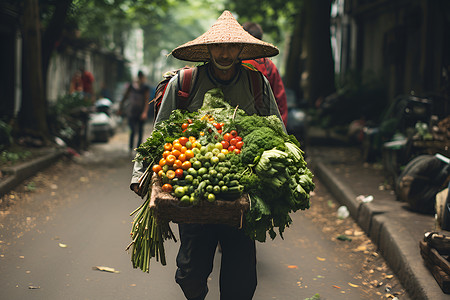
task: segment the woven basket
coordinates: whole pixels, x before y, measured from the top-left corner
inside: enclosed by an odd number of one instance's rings
[[[241,228],[243,222],[244,214],[250,207],[248,196],[245,194],[238,199],[231,201],[226,201],[218,199],[212,203],[205,201],[200,201],[199,205],[191,206],[181,206],[179,200],[170,194],[162,191],[160,178],[154,174],[152,181],[151,201],[154,201],[156,208],[155,207],[156,218],[159,220],[171,221],[175,223],[220,224],[230,225],[234,227]]]

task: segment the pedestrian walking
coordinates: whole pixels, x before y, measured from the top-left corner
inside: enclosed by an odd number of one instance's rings
[[[246,60],[242,62],[247,63],[252,65],[261,72],[262,72],[269,82],[271,87],[279,109],[281,115],[285,126],[287,126],[288,111],[287,104],[287,98],[283,82],[278,70],[276,66],[268,57],[264,57],[251,60]],[[263,30],[261,26],[257,23],[251,22],[245,22],[242,27],[253,36],[258,39],[262,40],[263,34]]]
[[[277,55],[279,51],[275,46],[255,38],[243,29],[229,11],[225,11],[207,32],[197,38],[174,49],[171,54],[176,58],[184,61],[205,62],[205,64],[195,68],[193,72],[192,88],[189,94],[187,107],[187,111],[196,111],[202,106],[205,93],[214,88],[220,88],[228,102],[233,106],[238,106],[248,114],[275,115],[282,119],[268,80],[261,73],[243,66],[241,62],[245,60]],[[253,298],[257,283],[255,242],[241,230],[227,225],[215,224],[179,224],[179,230],[181,245],[176,259],[177,267],[175,278],[187,300],[204,300],[208,292],[208,277],[212,270],[215,253],[219,242],[222,249],[222,256],[220,272],[220,300],[248,300]],[[168,119],[173,110],[177,108],[178,79],[183,77],[184,71],[180,71],[168,84],[155,123]],[[138,179],[145,169],[141,162],[135,162],[130,188],[139,194]],[[259,78],[256,83],[253,78]]]
[[[119,112],[120,115],[124,115],[127,119],[130,131],[129,140],[129,151],[130,153],[142,143],[144,124],[148,117],[150,94],[150,88],[146,83],[146,76],[142,71],[138,71],[136,82],[130,83],[124,94],[120,103]]]

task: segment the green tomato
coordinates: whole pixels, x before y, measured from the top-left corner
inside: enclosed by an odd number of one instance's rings
[[[206,188],[206,190],[208,193],[212,193],[213,191],[213,186],[212,185],[208,185]]]
[[[207,201],[210,202],[214,202],[216,198],[214,194],[213,193],[209,193],[207,196]]]
[[[219,159],[220,161],[224,161],[226,159],[226,155],[223,153],[221,152],[216,155]]]
[[[198,176],[202,176],[208,172],[207,168],[205,167],[200,167],[198,170]]]
[[[221,153],[219,149],[216,148],[212,150],[213,155],[216,156],[220,153]]]
[[[187,170],[188,174],[194,177],[197,177],[197,170],[194,168],[192,167]]]
[[[213,158],[214,154],[212,152],[208,152],[204,155],[207,160],[211,159],[212,156]]]
[[[221,191],[221,187],[217,185],[216,184],[213,188],[213,193],[216,194],[220,193]]]
[[[219,150],[219,153],[221,149],[222,151],[223,147],[222,143],[219,143],[219,142],[215,144],[215,148]]]
[[[191,149],[192,147],[192,142],[191,141],[187,141],[185,145],[187,148],[187,149]]]
[[[194,169],[198,170],[199,169],[202,167],[202,163],[199,161],[195,161],[192,165]]]
[[[176,197],[179,198],[183,197],[185,194],[185,188],[180,186],[176,187],[178,188],[175,188],[174,192]]]
[[[194,176],[190,174],[189,174],[185,176],[185,181],[188,183],[192,183],[193,179],[194,181]],[[195,169],[194,170],[195,172]]]
[[[219,158],[217,156],[213,156],[212,158],[211,156],[210,163],[213,164],[217,164],[219,162]]]
[[[181,197],[180,202],[181,204],[185,205],[189,205],[191,203],[190,198],[188,195],[185,195]]]
[[[199,149],[195,147],[195,148],[192,149],[192,152],[195,154],[193,155],[198,155],[202,152],[199,151],[201,150]]]
[[[208,148],[204,146],[201,146],[200,151],[201,154],[204,155],[208,152]]]
[[[211,151],[215,148],[214,144],[210,143],[207,145],[207,150],[210,151]]]
[[[218,172],[214,169],[210,169],[209,172],[210,176],[215,177],[217,176]]]
[[[228,186],[224,185],[221,187],[221,191],[223,192],[227,192],[228,190]]]

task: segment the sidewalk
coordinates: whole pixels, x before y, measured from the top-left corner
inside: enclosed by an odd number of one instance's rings
[[[314,174],[325,185],[341,204],[347,206],[351,215],[377,246],[391,268],[397,275],[412,299],[429,300],[450,299],[450,295],[444,294],[432,275],[423,262],[419,247],[419,241],[423,240],[424,232],[436,230],[434,216],[415,213],[410,211],[406,203],[397,201],[393,191],[385,187],[385,181],[382,168],[374,165],[364,164],[358,148],[344,145],[332,139],[327,139],[323,136],[313,136],[310,140],[314,142],[306,150],[308,163]],[[364,203],[356,198],[360,195],[374,197],[372,202]]]
[[[26,162],[15,165],[11,167],[5,167],[0,170],[3,176],[0,180],[0,198],[4,195],[9,192],[29,177],[33,176],[40,171],[50,166],[61,158],[66,151],[61,148],[49,148],[47,149],[43,149],[41,154],[37,157]]]

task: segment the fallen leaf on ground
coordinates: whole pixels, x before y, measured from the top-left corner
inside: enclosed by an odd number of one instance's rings
[[[298,266],[294,265],[289,265],[288,268],[291,269],[298,269]]]
[[[341,287],[334,285],[331,286],[338,289],[341,289]]]
[[[360,286],[349,282],[348,285],[352,287],[356,287],[355,288]]]
[[[325,261],[326,259],[327,258],[317,257],[315,258],[320,261]]]
[[[40,286],[36,286],[30,285],[27,287],[30,289],[40,289]]]
[[[114,268],[103,266],[96,266],[91,268],[94,270],[97,270],[107,272],[115,273],[119,273],[120,272],[114,269]]]
[[[59,242],[59,247],[64,248],[68,247],[67,246],[66,244],[60,243]]]

